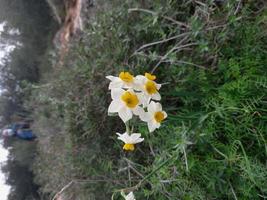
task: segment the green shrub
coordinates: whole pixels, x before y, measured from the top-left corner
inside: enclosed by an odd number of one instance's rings
[[[64,136],[61,154],[66,160],[59,159],[55,165],[65,161],[64,166],[67,170],[63,174],[66,178],[57,186],[58,181],[44,180],[52,186],[49,192],[55,193],[71,180],[75,180],[80,189],[80,198],[93,195],[92,199],[109,199],[115,190],[133,186],[142,181],[141,187],[135,192],[137,199],[236,199],[259,199],[266,198],[267,173],[266,166],[266,134],[267,128],[266,107],[267,73],[266,66],[266,10],[257,8],[261,1],[245,3],[241,6],[233,0],[221,5],[216,5],[209,1],[194,2],[190,1],[132,1],[115,1],[100,9],[93,20],[88,23],[81,39],[75,43],[66,61],[67,65],[54,72],[49,81],[52,86],[48,89],[40,90],[40,94],[50,98],[49,105],[56,107],[50,111],[55,116],[61,115],[60,128]],[[120,144],[116,139],[115,131],[123,129],[119,120],[107,116],[107,107],[110,102],[105,75],[117,75],[122,70],[128,70],[137,74],[152,71],[157,75],[158,81],[164,84],[161,90],[164,105],[169,115],[167,120],[157,132],[150,134],[145,126],[141,125],[138,128],[145,138],[145,142],[138,147],[134,153],[130,154],[122,152]],[[43,172],[39,172],[39,179],[51,170],[47,169]],[[39,155],[54,157],[43,150]],[[115,192],[114,199],[119,199],[119,194]]]

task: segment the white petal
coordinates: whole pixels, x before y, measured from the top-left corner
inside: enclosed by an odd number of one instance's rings
[[[132,132],[131,137],[135,139],[137,138],[140,138],[141,136],[141,134],[139,133],[133,133]]]
[[[120,99],[121,95],[126,91],[120,88],[115,88],[111,90],[111,95],[112,99]]]
[[[112,81],[116,79],[117,78],[119,78],[114,76],[108,75],[110,76],[106,76],[106,78]]]
[[[146,122],[151,121],[153,118],[154,117],[147,112],[144,112],[144,114],[139,116],[140,120]]]
[[[137,138],[139,139],[135,140],[134,144],[140,143],[144,141],[144,138]]]
[[[140,120],[146,122],[150,121],[153,117],[154,116],[152,116],[147,112],[142,113],[144,114],[139,115]]]
[[[155,111],[157,112],[158,111],[162,111],[162,105],[159,103],[155,103]]]
[[[118,112],[119,116],[123,121],[124,123],[131,119],[133,114],[132,115],[132,111],[126,107],[124,106],[122,107],[121,108]]]
[[[124,141],[123,136],[123,134],[117,133],[116,133],[118,136],[117,140],[118,139]]]
[[[158,90],[161,88],[161,84],[156,84],[157,91]]]
[[[124,142],[124,143],[128,143],[126,142],[129,141],[129,135],[126,133],[122,134],[118,133],[115,133],[120,137],[116,138]]]
[[[164,115],[164,119],[167,118],[168,115],[167,114],[165,111],[162,111]]]
[[[133,145],[134,144],[140,143],[144,141],[144,138],[139,138],[141,137],[137,138],[133,141]]]
[[[152,99],[155,100],[160,101],[161,100],[161,96],[157,91],[156,93],[152,95]]]
[[[123,82],[122,88],[127,89],[132,89],[133,87],[133,83],[131,83]]]
[[[131,86],[132,86],[132,88],[136,91],[142,91],[143,85],[144,84],[142,84],[135,79],[134,80],[134,81]]]
[[[134,195],[133,192],[130,192],[125,198],[125,200],[136,200]]]
[[[144,94],[146,93],[141,92],[137,92],[139,93],[136,93],[138,97],[140,104],[142,104],[144,108],[147,107],[150,100],[150,96],[146,95]]]
[[[136,82],[143,84],[147,81],[147,78],[145,76],[141,75],[137,75],[135,78]]]
[[[108,113],[115,113],[119,111],[123,105],[122,105],[120,101],[114,100],[113,100],[109,106],[108,109]]]
[[[147,123],[148,125],[149,132],[153,132],[157,127],[156,127],[155,123],[152,122],[154,121],[150,121]]]
[[[159,123],[155,123],[154,127],[155,126],[157,128],[158,128],[162,125]]]
[[[144,115],[145,112],[144,109],[139,106],[137,106],[132,110],[135,115],[140,116]]]
[[[109,88],[109,89],[120,88],[122,88],[123,84],[123,82],[119,79],[117,79],[115,80],[111,82],[110,81]]]
[[[137,106],[134,110],[133,108],[133,113],[138,116],[139,116],[139,117],[141,121],[146,121],[144,122],[148,121],[149,117],[148,113],[145,112],[144,109],[139,106]]]
[[[151,101],[148,106],[148,112],[151,114],[155,114],[153,113],[157,112],[156,107],[156,103],[152,101]]]
[[[116,135],[118,135],[120,137],[124,134],[121,134],[117,132]]]
[[[131,139],[130,143],[133,144],[139,143],[143,141],[144,139],[145,138],[141,138],[141,134],[139,133],[133,133],[132,135],[131,133],[131,137],[130,135]]]

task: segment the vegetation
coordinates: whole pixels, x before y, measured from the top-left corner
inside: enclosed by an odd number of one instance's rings
[[[42,62],[47,63],[46,57],[44,56],[51,45],[51,39],[54,33],[56,26],[49,12],[49,8],[45,2],[41,0],[35,1],[36,0],[24,1],[7,1],[1,0],[0,3],[1,6],[0,11],[0,24],[4,24],[4,30],[0,33],[1,39],[0,41],[2,46],[10,50],[8,56],[0,62],[0,69],[1,77],[0,81],[1,87],[1,95],[0,99],[1,105],[1,114],[3,118],[1,122],[2,126],[12,121],[14,115],[27,116],[30,110],[26,110],[23,104],[30,94],[30,91],[23,91],[27,87],[27,83],[37,83],[42,75],[43,71]]]
[[[28,86],[30,83],[38,84],[43,73],[48,70],[47,64],[45,70],[43,66],[49,62],[48,59],[49,49],[52,45],[52,36],[53,38],[57,27],[49,13],[50,9],[44,0],[29,0],[25,1],[15,0],[10,1],[0,0],[0,79],[0,119],[1,131],[12,123],[25,120],[31,122],[30,115],[33,109],[28,107],[26,101],[30,100],[31,92]],[[8,196],[9,200],[34,200],[39,199],[38,190],[38,186],[33,183],[33,163],[36,153],[36,142],[30,141],[21,141],[14,138],[2,141],[2,137],[0,137],[1,143],[4,142],[4,147],[8,149],[9,153],[7,162],[1,163],[0,170],[0,174],[5,173],[6,183],[12,187]],[[2,193],[0,199],[6,199]]]
[[[267,199],[267,171],[266,167],[267,145],[267,110],[266,99],[267,85],[266,52],[267,48],[266,39],[267,9],[264,1],[160,1],[150,0],[131,1],[114,0],[110,3],[98,2],[94,8],[89,9],[90,18],[85,20],[84,31],[81,37],[73,42],[64,64],[51,69],[48,62],[46,73],[42,74],[41,84],[28,85],[32,94],[29,101],[24,102],[27,107],[35,109],[32,118],[35,119],[34,127],[39,134],[38,157],[35,162],[36,181],[42,186],[41,192],[51,198],[63,188],[62,196],[72,199],[112,199],[122,199],[119,191],[126,188],[126,192],[133,190],[137,199],[163,200],[185,199]],[[128,153],[123,151],[115,133],[125,131],[118,119],[107,116],[107,109],[111,100],[108,88],[108,81],[104,76],[119,74],[120,71],[129,71],[135,74],[154,73],[157,77],[157,82],[163,83],[161,90],[163,105],[168,114],[168,118],[158,130],[151,135],[144,124],[136,127],[146,140],[133,152]]]
[[[6,183],[12,187],[12,189],[8,196],[8,200],[34,200],[39,199],[38,191],[38,187],[33,181],[33,177],[34,177],[32,168],[32,164],[34,160],[36,148],[36,142],[31,142],[18,140],[14,139],[15,140],[4,140],[4,147],[9,149],[9,158],[6,162],[1,164],[1,172],[7,173],[6,179]]]

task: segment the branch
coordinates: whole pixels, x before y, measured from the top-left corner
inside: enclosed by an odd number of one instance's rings
[[[158,15],[158,13],[150,10],[139,8],[132,8],[127,10],[129,11],[127,12],[143,12],[153,15]],[[180,26],[183,26],[187,28],[190,28],[190,26],[184,23],[173,19],[173,18],[165,16],[160,16],[164,19],[172,22]]]
[[[197,43],[191,43],[187,44],[179,46],[175,46],[163,56],[160,60],[152,70],[151,72],[153,73],[162,62],[166,59],[168,55],[175,51],[182,49],[186,47],[197,45],[199,44]]]
[[[207,70],[206,69],[208,68],[205,68],[205,66],[200,65],[193,63],[179,60],[175,62],[178,63],[179,63],[191,65],[199,68]]]
[[[75,182],[73,180],[66,185],[54,196],[52,200],[56,200],[59,196],[60,195],[68,188]]]
[[[186,32],[188,33],[183,33],[169,38],[161,40],[146,44],[142,46],[138,49],[137,48],[136,52],[140,51],[145,48],[155,45],[160,44],[176,39],[180,37],[186,36],[190,34],[190,32]]]

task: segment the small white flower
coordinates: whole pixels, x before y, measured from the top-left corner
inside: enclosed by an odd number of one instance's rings
[[[146,73],[145,76],[140,75],[136,76],[136,82],[138,86],[138,89],[142,91],[142,93],[138,93],[138,96],[143,105],[143,107],[147,107],[151,99],[154,100],[158,101],[161,100],[161,96],[158,91],[161,87],[161,84],[158,84],[154,81],[156,77],[155,76],[148,73]]]
[[[109,85],[109,89],[111,90],[115,88],[124,88],[126,89],[131,88],[135,88],[136,86],[135,81],[136,81],[134,76],[128,72],[120,72],[119,77],[111,76],[107,76],[105,77],[111,81]]]
[[[144,118],[141,116],[144,116],[144,109],[139,106],[141,102],[140,101],[138,98],[138,97],[134,91],[130,89],[126,91],[122,89],[118,88],[114,88],[116,89],[112,89],[111,92],[112,101],[108,109],[108,112],[111,113],[118,113],[120,118],[122,119],[124,123],[131,119],[133,115],[134,114],[140,117],[140,118]]]
[[[130,192],[126,197],[125,195],[125,200],[136,200],[134,195],[133,192]]]
[[[124,150],[129,151],[133,151],[135,148],[134,144],[141,143],[144,139],[145,138],[141,138],[141,134],[139,133],[132,133],[130,136],[126,131],[124,134],[116,133],[119,137],[117,138],[125,143],[123,147]]]
[[[148,125],[149,132],[153,132],[156,129],[160,127],[162,121],[167,117],[167,113],[164,111],[162,111],[162,107],[160,103],[156,103],[152,101],[148,106],[148,112],[146,114],[145,120],[143,121],[146,121]]]

